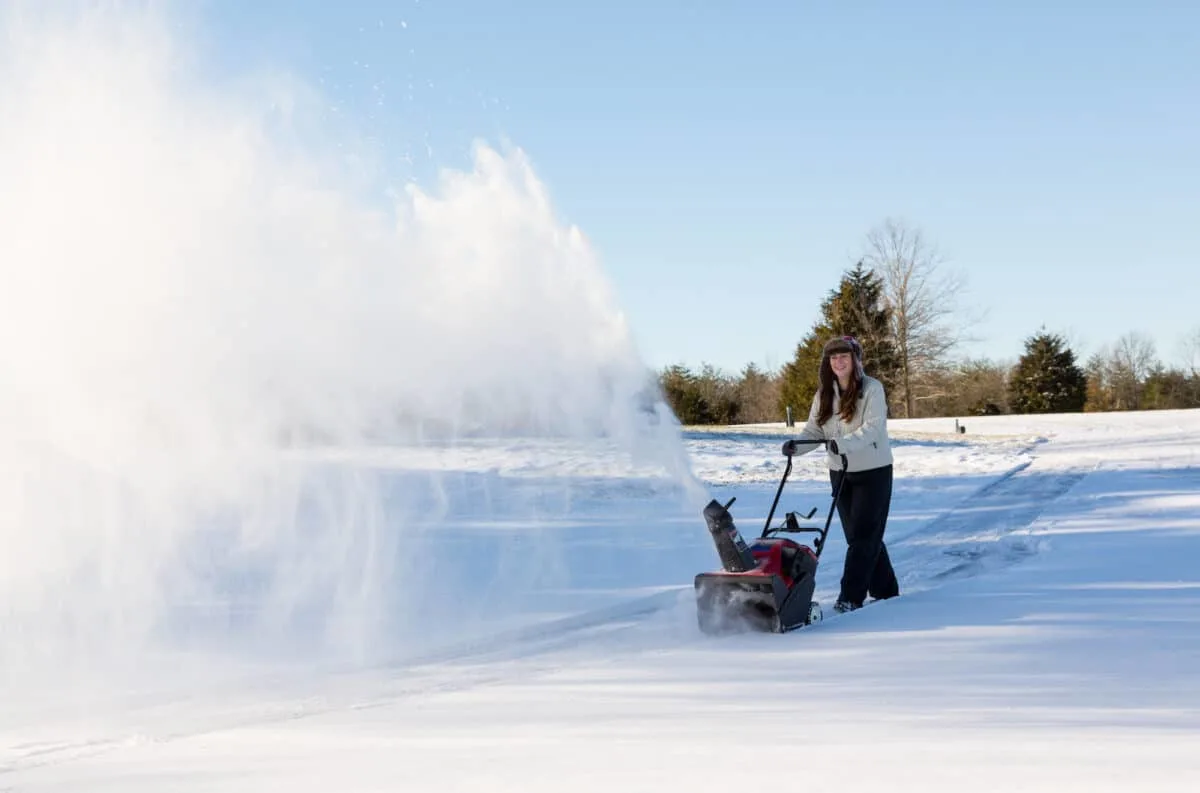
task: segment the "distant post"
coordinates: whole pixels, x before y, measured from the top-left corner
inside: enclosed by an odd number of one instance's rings
[[[794,422],[792,414],[792,410],[790,404],[786,408],[786,426],[790,427],[794,427]]]

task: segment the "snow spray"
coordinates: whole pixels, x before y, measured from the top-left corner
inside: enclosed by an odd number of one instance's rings
[[[397,638],[423,595],[436,578],[412,544],[436,531],[463,493],[432,464],[396,478],[371,461],[401,449],[491,435],[603,440],[666,469],[681,465],[677,428],[647,401],[647,376],[595,255],[580,232],[556,219],[548,195],[523,153],[476,146],[470,168],[444,171],[432,189],[382,187],[325,118],[319,93],[295,79],[241,74],[222,82],[205,76],[201,54],[184,48],[166,17],[109,3],[58,15],[35,2],[3,18],[0,50],[0,597],[0,665],[89,664],[131,657],[157,645],[215,641],[284,647],[301,636],[307,653]]]

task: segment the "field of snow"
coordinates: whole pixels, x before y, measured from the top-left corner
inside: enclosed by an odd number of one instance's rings
[[[460,490],[437,543],[426,545],[428,605],[460,629],[409,647],[385,663],[323,665],[301,659],[257,661],[149,657],[119,685],[77,672],[52,687],[5,690],[0,719],[0,790],[340,790],[717,790],[755,780],[824,792],[884,786],[892,790],[1064,791],[1193,790],[1199,782],[1200,676],[1200,412],[969,419],[967,434],[954,435],[945,420],[895,421],[897,485],[888,537],[904,595],[791,633],[710,638],[698,634],[690,594],[691,575],[716,563],[699,511],[705,497],[738,497],[732,512],[749,535],[766,515],[781,470],[782,426],[687,431],[683,442],[698,478],[694,491],[648,475],[628,476],[628,464],[583,447],[528,441],[339,456],[341,461],[409,474],[421,465],[458,473]],[[819,459],[801,458],[781,504],[788,508],[827,507],[829,492]],[[819,575],[818,597],[831,603],[844,548],[836,523]],[[543,525],[512,525],[506,505],[551,494]]]

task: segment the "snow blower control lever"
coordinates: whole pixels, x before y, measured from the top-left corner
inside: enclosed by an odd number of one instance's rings
[[[765,522],[764,527],[764,532],[768,528],[773,517],[786,482],[792,470],[793,462],[793,458],[792,454],[787,454],[787,464],[777,489],[774,500]],[[817,441],[810,444],[815,447],[824,443]],[[806,519],[810,518],[815,512],[815,508],[810,512]],[[796,447],[785,446],[785,449],[791,449]],[[843,456],[843,463],[845,463],[844,454]]]

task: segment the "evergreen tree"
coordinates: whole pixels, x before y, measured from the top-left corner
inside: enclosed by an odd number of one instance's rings
[[[1083,411],[1087,398],[1087,376],[1076,362],[1075,355],[1060,336],[1043,331],[1025,340],[1025,351],[1014,368],[1009,384],[1009,404],[1014,413],[1055,413]]]
[[[824,344],[831,336],[852,335],[858,339],[864,349],[864,367],[868,374],[879,379],[890,392],[898,366],[895,348],[890,336],[890,316],[882,298],[882,281],[860,263],[844,274],[837,289],[832,290],[821,303],[821,317],[798,344],[792,361],[784,365],[781,374],[780,401],[781,410],[791,405],[794,417],[799,423],[806,419],[819,383],[819,368]]]
[[[695,382],[704,403],[707,407],[706,424],[737,424],[741,416],[741,404],[735,379],[711,364],[702,362],[700,373],[695,377]]]
[[[697,377],[686,367],[678,364],[666,368],[661,375],[660,382],[665,400],[678,420],[685,425],[699,425],[712,423],[712,414],[710,406],[704,397]]]
[[[1144,386],[1142,409],[1186,409],[1196,407],[1193,392],[1193,384],[1183,370],[1175,368],[1165,368],[1159,363],[1146,379]]]

